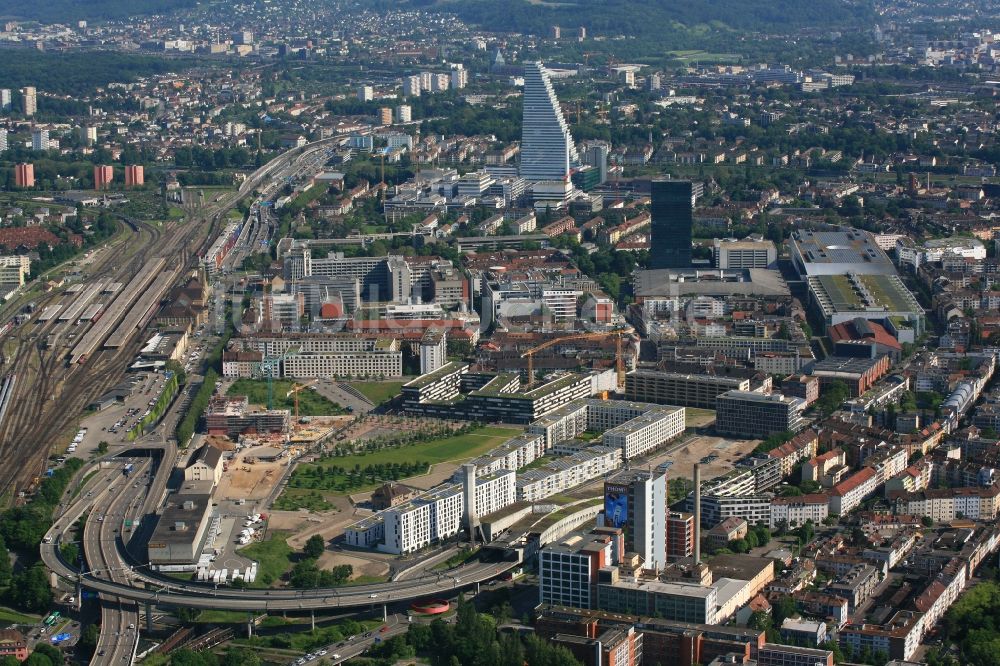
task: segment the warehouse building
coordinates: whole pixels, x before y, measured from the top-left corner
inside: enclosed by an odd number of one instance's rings
[[[147,544],[148,561],[155,565],[194,565],[198,560],[203,549],[210,521],[212,505],[211,496],[212,481],[187,482],[182,490],[169,496],[160,514],[155,528]]]

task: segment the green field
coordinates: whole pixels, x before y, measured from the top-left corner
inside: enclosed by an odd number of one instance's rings
[[[293,511],[304,509],[317,512],[327,511],[333,508],[321,491],[302,488],[286,487],[271,507],[276,510]]]
[[[296,510],[303,508],[314,511],[321,511],[332,508],[326,497],[370,491],[388,480],[401,480],[427,472],[409,473],[405,469],[401,475],[399,468],[402,463],[424,463],[431,465],[442,462],[464,460],[480,455],[521,432],[517,427],[482,427],[473,432],[368,453],[345,456],[327,456],[317,461],[297,466],[288,484],[272,507],[281,510]]]
[[[40,616],[26,614],[4,607],[0,607],[0,624],[36,624],[41,620]]]
[[[698,62],[721,62],[725,63],[738,62],[742,59],[738,54],[724,53],[716,53],[699,50],[684,50],[682,51],[668,51],[667,54],[685,63]]]
[[[330,401],[316,392],[307,388],[299,391],[299,414],[303,416],[316,416],[339,415],[347,413],[342,407]],[[268,392],[266,380],[246,379],[238,379],[226,393],[231,396],[240,395],[246,395],[252,404],[267,405]],[[294,396],[289,394],[295,382],[291,380],[277,379],[273,381],[273,409],[289,409],[294,413]]]
[[[398,448],[385,449],[366,454],[333,457],[325,460],[346,468],[384,463],[399,462],[403,459],[413,461],[420,460],[433,464],[449,461],[459,461],[479,456],[505,441],[521,433],[523,429],[511,427],[487,426],[470,433],[420,442]]]
[[[346,382],[351,386],[367,397],[374,405],[379,405],[398,395],[404,382],[398,382],[388,381],[386,382]]]
[[[287,532],[271,532],[266,540],[252,544],[237,551],[242,555],[258,562],[258,574],[255,582],[248,585],[251,587],[264,588],[269,587],[283,576],[291,567],[290,557],[294,551],[286,542]]]
[[[716,410],[688,407],[685,410],[685,427],[696,427],[706,425],[716,419]]]

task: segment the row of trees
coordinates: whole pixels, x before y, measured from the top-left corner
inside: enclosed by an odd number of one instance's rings
[[[52,593],[49,583],[47,570],[39,560],[38,546],[52,523],[52,514],[66,489],[72,476],[84,465],[81,459],[70,459],[66,464],[53,472],[52,476],[43,479],[35,496],[27,504],[9,509],[0,514],[0,588],[5,603],[25,611],[39,613],[47,611],[52,603]],[[11,568],[10,551],[16,551],[19,560],[24,566],[15,574]]]
[[[327,466],[320,465],[301,467],[295,470],[288,485],[294,488],[343,491],[361,487],[368,484],[386,481],[395,481],[417,475],[426,473],[430,465],[425,461],[406,462],[378,463],[362,467],[358,463],[351,470],[337,465]]]
[[[402,660],[412,660],[419,655],[433,666],[536,666],[578,666],[580,662],[566,649],[548,642],[533,634],[524,635],[498,632],[495,620],[489,616],[477,613],[473,604],[460,599],[454,626],[437,619],[429,625],[413,624],[406,635],[394,637],[376,646],[368,653],[374,666],[390,666]]]

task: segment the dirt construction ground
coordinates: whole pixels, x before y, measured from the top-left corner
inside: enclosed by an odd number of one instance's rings
[[[332,539],[343,534],[344,528],[370,512],[356,513],[346,497],[335,497],[330,500],[336,505],[338,510],[319,513],[276,511],[269,514],[269,527],[273,530],[286,530],[294,533],[286,541],[296,551],[301,550],[307,540],[315,534],[320,534],[328,544],[328,549],[318,561],[320,568],[330,568],[337,565],[350,564],[353,568],[353,579],[359,576],[384,577],[389,573],[389,563],[395,556],[376,552],[366,553],[359,552],[330,550],[329,545]]]
[[[228,462],[228,469],[222,476],[216,494],[217,500],[230,500],[245,499],[249,501],[257,501],[262,500],[270,494],[286,469],[288,458],[286,457],[274,462],[262,462],[258,460],[250,465],[245,459],[253,457],[254,449],[249,449],[238,452],[234,459]]]
[[[750,453],[759,444],[761,440],[738,440],[712,436],[695,436],[673,451],[657,455],[653,459],[653,466],[668,461],[674,461],[667,475],[672,478],[682,477],[691,478],[693,465],[709,455],[718,456],[714,461],[702,464],[702,479],[706,481],[721,475],[733,469],[735,462]]]

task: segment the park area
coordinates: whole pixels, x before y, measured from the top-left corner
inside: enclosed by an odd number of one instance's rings
[[[345,414],[346,410],[309,388],[305,388],[298,391],[299,415],[304,416],[324,416]],[[267,380],[245,379],[237,379],[226,392],[230,396],[238,396],[245,395],[251,404],[268,406],[268,384]],[[274,379],[272,390],[272,409],[288,409],[294,413],[295,407],[295,399],[292,390],[297,383],[291,380],[281,379]]]
[[[384,381],[386,382],[346,382],[346,384],[357,390],[376,406],[381,404],[391,399],[400,393],[403,382]]]
[[[341,494],[370,490],[387,481],[399,481],[412,476],[425,474],[431,465],[447,462],[457,462],[479,456],[519,433],[519,428],[489,426],[476,428],[458,434],[401,443],[398,447],[389,445],[376,451],[347,455],[335,455],[325,456],[314,462],[300,464],[293,473],[288,485],[289,489],[319,490],[335,494]]]

